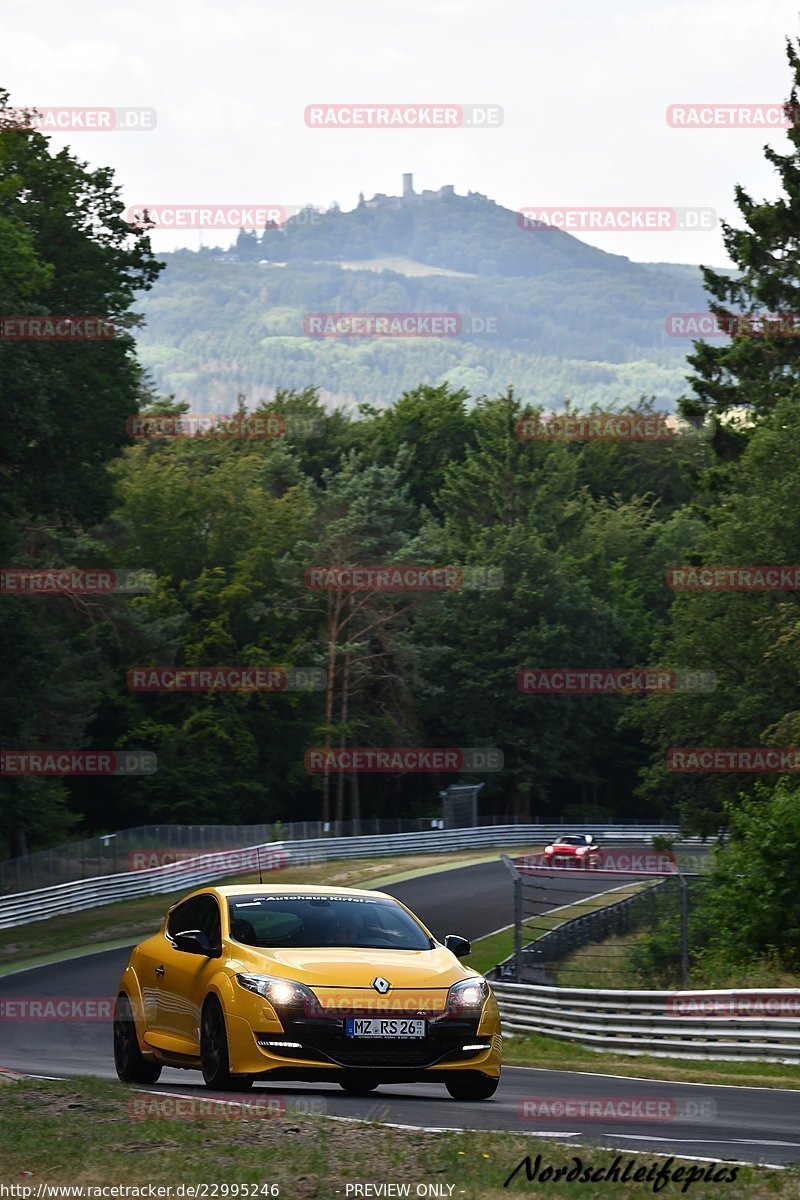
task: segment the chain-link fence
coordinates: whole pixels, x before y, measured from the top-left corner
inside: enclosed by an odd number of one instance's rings
[[[497,977],[550,986],[616,988],[685,985],[689,955],[689,912],[709,880],[710,854],[705,850],[675,855],[668,864],[643,864],[637,869],[555,867],[526,858],[504,859],[513,879],[515,953],[497,968]]]

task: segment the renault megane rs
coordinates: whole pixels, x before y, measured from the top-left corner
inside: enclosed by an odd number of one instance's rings
[[[120,984],[114,1014],[114,1056],[118,1076],[125,1082],[155,1083],[164,1066],[201,1070],[208,1087],[224,1090],[246,1090],[256,1080],[336,1081],[347,1093],[366,1094],[384,1082],[441,1081],[456,1100],[487,1100],[497,1089],[501,1064],[500,1020],[496,1000],[484,978],[458,961],[471,951],[468,940],[449,934],[442,945],[400,901],[381,893],[328,886],[206,886],[171,907],[159,932],[134,948]]]

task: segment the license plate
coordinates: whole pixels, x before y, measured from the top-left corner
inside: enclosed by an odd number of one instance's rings
[[[426,1023],[424,1019],[346,1018],[345,1033],[347,1037],[360,1038],[424,1038],[426,1034]]]

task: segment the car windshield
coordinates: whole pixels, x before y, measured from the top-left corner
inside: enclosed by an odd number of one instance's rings
[[[579,847],[590,844],[590,840],[586,838],[582,837],[565,836],[557,840],[555,844],[558,845]]]
[[[418,923],[398,904],[390,900],[366,897],[335,897],[310,894],[256,895],[228,897],[232,940],[249,946],[306,948],[341,947],[372,949],[426,950],[431,949],[431,940]]]

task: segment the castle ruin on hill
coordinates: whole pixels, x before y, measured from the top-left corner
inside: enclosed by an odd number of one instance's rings
[[[414,192],[412,173],[404,173],[402,179],[402,193],[398,196],[391,196],[384,193],[377,193],[369,200],[365,200],[363,193],[359,195],[358,208],[400,208],[422,203],[430,200],[446,198],[456,195],[454,185],[448,184],[444,185],[438,189],[426,189],[419,193]],[[486,200],[486,196],[478,192],[469,191],[466,198]]]

